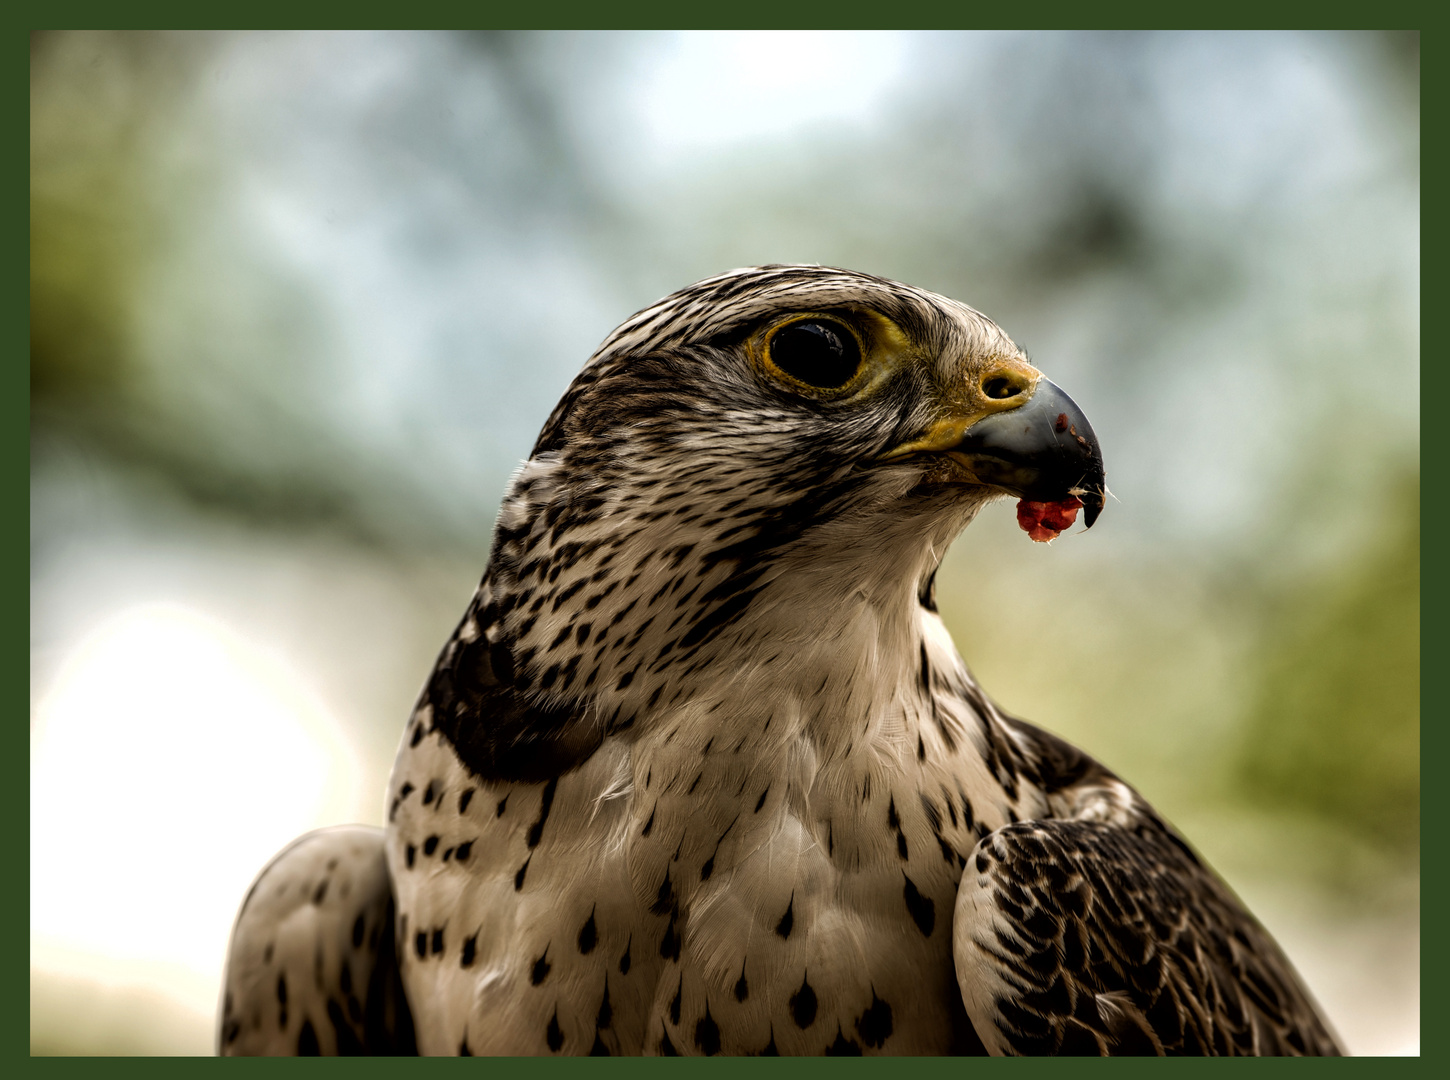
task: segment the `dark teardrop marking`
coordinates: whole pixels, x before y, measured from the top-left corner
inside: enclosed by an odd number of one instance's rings
[[[598,938],[594,912],[592,909],[590,916],[580,929],[577,940],[578,951],[582,955],[588,955],[597,946]]]
[[[631,962],[630,945],[632,944],[632,934],[619,961],[619,970],[622,975],[626,975],[630,972]]]
[[[788,939],[793,929],[794,918],[793,911],[793,893],[791,899],[785,912],[776,926],[775,931],[782,939]]]
[[[466,939],[463,944],[460,960],[460,966],[464,968],[470,967],[474,962],[476,955],[476,946],[477,934]]]
[[[879,1049],[894,1031],[892,1008],[889,1003],[880,999],[873,990],[873,1002],[855,1022],[856,1031],[866,1046]]]
[[[932,935],[935,924],[934,902],[931,898],[923,896],[909,877],[904,874],[905,881],[904,892],[904,899],[909,912],[923,936],[928,937]]]
[[[545,1031],[546,1043],[551,1051],[556,1053],[561,1049],[564,1039],[563,1033],[558,1022],[557,1007]]]
[[[557,789],[557,778],[550,780],[543,789],[538,819],[531,825],[526,838],[527,846],[531,849],[535,848],[541,840],[544,828],[549,816]]]
[[[669,1009],[671,1024],[677,1027],[680,1021],[682,1002],[683,976],[681,975],[677,989],[677,993],[672,1000]]]
[[[803,1030],[811,1026],[815,1021],[818,1005],[817,995],[809,983],[807,977],[803,976],[801,988],[793,994],[789,1000],[789,1006],[793,1019],[797,1026]]]
[[[552,968],[552,964],[547,961],[548,946],[536,960],[531,971],[531,982],[533,986],[539,986],[547,977]]]
[[[601,1001],[596,1018],[596,1029],[608,1029],[612,1023],[612,1006],[607,976],[606,977]]]
[[[680,960],[680,945],[682,941],[679,930],[674,925],[674,916],[670,915],[670,924],[664,928],[664,936],[660,940],[660,955],[668,960]]]
[[[320,1045],[314,1028],[310,1020],[303,1021],[298,1040],[298,1056],[320,1056]]]
[[[677,1050],[669,1038],[668,1033],[662,1033],[662,1035],[659,1049],[662,1056],[679,1056]]]
[[[705,1056],[713,1056],[719,1053],[721,1048],[721,1038],[719,1026],[712,1017],[707,1003],[705,1014],[696,1024],[694,1039],[696,1045]]]
[[[838,1031],[835,1040],[825,1048],[824,1056],[862,1056],[862,1050],[859,1044],[853,1040],[846,1039],[838,1023]]]
[[[745,972],[745,965],[742,963],[741,975],[734,988],[734,995],[737,1001],[742,1003],[749,998],[749,988]]]
[[[651,907],[652,914],[662,915],[670,911],[675,902],[675,895],[669,871],[667,868],[665,876],[659,887],[656,898]]]

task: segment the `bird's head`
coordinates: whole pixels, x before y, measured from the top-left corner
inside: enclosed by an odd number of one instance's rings
[[[726,273],[677,292],[631,318],[606,339],[557,406],[504,501],[480,604],[478,633],[508,653],[508,675],[531,699],[556,705],[579,700],[618,717],[644,706],[729,646],[746,656],[751,645],[799,643],[822,631],[823,612],[861,605],[883,612],[912,606],[948,545],[985,502],[1006,495],[1047,503],[1081,499],[1090,526],[1103,505],[1102,459],[1086,417],[991,320],[957,301],[869,275],[819,266],[769,266]]]
[[[873,535],[948,532],[935,540],[948,543],[984,502],[1007,494],[1043,504],[1080,500],[1089,528],[1102,508],[1105,489],[1101,455],[1088,420],[1068,396],[1044,377],[996,324],[968,306],[938,295],[864,274],[819,266],[772,266],[731,272],[679,291],[633,317],[609,336],[559,403],[537,442],[531,462],[554,473],[549,506],[528,494],[538,469],[525,469],[513,495],[523,494],[524,513],[603,515],[616,525],[660,523],[645,530],[658,542],[678,532],[710,546],[712,528],[740,541],[749,532],[776,558],[812,533],[865,528]]]

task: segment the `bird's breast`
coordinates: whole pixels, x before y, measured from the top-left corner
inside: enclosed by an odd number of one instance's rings
[[[696,700],[667,710],[636,732],[609,738],[582,767],[542,784],[486,783],[469,774],[440,735],[421,726],[406,733],[390,788],[389,858],[396,889],[404,974],[423,1052],[517,1053],[944,1053],[971,1044],[951,961],[951,918],[961,869],[976,840],[1017,812],[986,764],[966,716],[942,718],[941,705],[911,694],[837,720],[853,732],[823,743],[811,733],[819,712],[803,694],[766,702]]]

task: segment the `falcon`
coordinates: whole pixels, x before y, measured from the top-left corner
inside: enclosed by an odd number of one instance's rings
[[[1085,414],[985,315],[939,295],[865,274],[821,266],[760,266],[705,279],[634,315],[608,337],[558,403],[503,501],[486,572],[408,721],[387,790],[385,830],[353,826],[308,834],[265,867],[242,906],[231,940],[218,1033],[221,1053],[652,1054],[1335,1055],[1338,1044],[1283,952],[1222,881],[1133,789],[1085,753],[1000,709],[974,681],[937,614],[933,578],[948,546],[987,502],[1014,495],[1022,528],[1043,541],[1100,514],[1106,492],[1100,447]]]

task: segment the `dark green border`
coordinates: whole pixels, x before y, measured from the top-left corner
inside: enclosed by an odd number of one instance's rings
[[[500,28],[522,27],[633,28],[656,26],[753,27],[801,27],[829,20],[838,28],[878,28],[884,15],[900,24],[930,27],[975,22],[979,28],[1010,26],[1021,20],[1057,18],[1069,25],[1087,15],[1122,24],[1123,14],[1081,5],[990,10],[955,4],[899,6],[884,13],[864,5],[849,11],[836,4],[738,3],[725,7],[645,5],[421,5],[400,9],[412,23],[492,24]],[[120,11],[113,5],[60,3],[27,12],[29,26],[57,27],[114,26],[120,18],[131,24],[171,25],[207,22],[246,26],[321,26],[338,18],[341,8],[324,15],[320,9],[288,4],[259,3],[233,9],[182,8]],[[760,1075],[775,1072],[793,1077],[817,1076],[834,1079],[847,1075],[908,1069],[911,1079],[959,1077],[969,1065],[957,1059],[885,1059],[886,1064],[825,1059],[784,1059],[775,1061],[714,1060],[685,1066],[701,1075]],[[1422,658],[1428,655],[1439,674],[1430,680],[1434,722],[1422,728],[1422,758],[1442,761],[1444,700],[1449,689],[1443,674],[1447,649],[1446,619],[1436,598],[1446,596],[1444,565],[1433,559],[1426,568],[1421,591],[1432,618],[1422,620]],[[652,1059],[614,1059],[587,1064],[553,1059],[494,1059],[484,1066],[492,1075],[533,1077],[583,1075],[628,1077],[677,1075],[680,1066]],[[47,1075],[107,1072],[184,1075],[197,1066],[193,1059],[106,1059],[105,1065],[75,1058],[29,1058],[29,1067]],[[1184,9],[1139,9],[1151,22],[1178,21],[1195,24],[1286,26],[1303,16],[1279,17],[1261,5],[1216,5],[1204,18]],[[28,525],[29,456],[29,370],[17,364],[4,400],[14,403],[18,421],[6,427],[17,448],[17,464],[5,477],[25,493]],[[1435,1016],[1447,997],[1436,978],[1447,935],[1433,916],[1422,940],[1422,967],[1432,974],[1427,987],[1422,977],[1422,1015]],[[1121,1075],[1124,1070],[1196,1067],[1131,1063],[1124,1061],[1057,1064],[1038,1060],[983,1067],[1007,1070],[1014,1076],[1087,1068],[1099,1076]],[[1427,8],[1360,7],[1337,14],[1319,8],[1317,16],[1343,25],[1373,15],[1383,24],[1414,25],[1424,22]],[[338,1070],[337,1076],[390,1075],[399,1062],[357,1060],[317,1065],[277,1062],[265,1068]],[[28,1045],[28,988],[22,1000],[17,979],[3,1041],[22,1054]],[[1450,509],[1438,497],[1438,488],[1423,486],[1422,529],[1431,536],[1442,535]],[[28,533],[17,514],[17,524],[2,534],[27,553],[27,577],[17,588],[12,609],[29,611],[28,568]],[[1436,402],[1447,380],[1442,364],[1422,365],[1422,402]],[[1422,187],[1441,191],[1445,173],[1433,144],[1430,152],[1422,151]],[[28,626],[8,651],[19,684],[28,684]],[[1422,890],[1439,899],[1448,874],[1437,857],[1425,868],[1422,861]],[[1444,821],[1445,793],[1437,784],[1426,785],[1422,817]],[[6,290],[17,326],[28,326],[28,273],[23,287]],[[348,19],[378,27],[396,26],[397,14],[350,9],[344,13]],[[1438,1056],[1442,1043],[1439,1026],[1431,1024],[1427,1032],[1422,1024],[1422,1054]],[[1430,201],[1421,232],[1434,236],[1443,216],[1438,199]],[[1365,1067],[1419,1070],[1421,1059],[1380,1059]],[[1438,430],[1439,416],[1422,404],[1422,429]],[[21,922],[19,908],[29,908],[13,886],[9,893],[17,924]],[[1440,295],[1445,283],[1431,262],[1432,295]],[[1285,1068],[1358,1068],[1362,1066],[1300,1063]],[[17,126],[28,133],[28,113],[16,108]],[[1428,447],[1432,460],[1448,453],[1441,443]],[[28,780],[24,809],[11,820],[29,820]],[[1443,83],[1430,64],[1431,86]],[[19,955],[7,967],[18,974],[21,967]],[[1426,186],[1423,173],[1443,178]],[[21,797],[17,792],[10,801],[19,808]],[[1421,835],[1439,836],[1433,827]],[[17,934],[13,951],[20,953]]]

